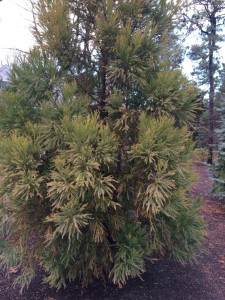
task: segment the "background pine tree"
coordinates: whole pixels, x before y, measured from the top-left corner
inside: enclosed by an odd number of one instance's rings
[[[225,140],[225,81],[223,77],[222,78],[222,83],[219,91],[217,94],[218,109],[217,107],[218,122],[216,132],[218,139],[218,155],[213,167],[214,171],[214,182],[213,191],[217,194],[223,199],[225,194]]]
[[[19,57],[12,69],[10,86],[1,94],[0,115],[1,139],[0,146],[0,177],[2,266],[17,266],[21,272],[16,281],[24,287],[29,285],[40,264],[48,273],[46,280],[52,286],[59,288],[76,279],[86,285],[96,278],[110,279],[121,287],[129,278],[140,275],[145,269],[145,258],[155,258],[158,253],[167,254],[181,262],[193,257],[202,239],[204,223],[198,213],[198,203],[189,196],[191,176],[188,165],[193,145],[189,129],[193,124],[198,104],[196,87],[185,78],[179,70],[173,70],[166,48],[173,33],[173,18],[178,8],[166,0],[100,1],[39,0],[33,7],[35,19],[33,29],[37,44],[27,57]]]
[[[188,3],[188,11],[183,13],[183,21],[189,28],[190,33],[194,31],[198,34],[198,39],[196,44],[191,46],[189,53],[189,56],[191,60],[197,63],[197,66],[192,73],[196,78],[203,90],[206,90],[206,99],[207,103],[206,107],[207,111],[206,117],[208,118],[206,125],[207,126],[208,148],[208,157],[207,162],[212,165],[213,161],[213,152],[216,142],[216,138],[214,135],[214,130],[216,127],[215,121],[216,117],[215,111],[216,91],[218,87],[219,80],[218,80],[221,69],[220,55],[218,53],[221,43],[224,39],[222,32],[223,31],[225,12],[225,5],[223,0],[193,0]]]

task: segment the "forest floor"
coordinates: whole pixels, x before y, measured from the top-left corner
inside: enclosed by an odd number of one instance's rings
[[[21,296],[18,289],[12,289],[12,283],[16,274],[10,274],[9,278],[5,272],[0,269],[0,300],[110,300],[114,299],[123,300],[148,300],[152,299],[157,300],[225,300],[225,207],[217,198],[213,197],[211,193],[212,181],[207,166],[201,163],[194,163],[193,168],[197,174],[199,174],[197,183],[193,187],[193,195],[203,197],[202,214],[207,224],[207,235],[205,241],[205,251],[195,262],[184,265],[167,260],[147,264],[146,272],[141,279],[137,278],[129,280],[126,286],[121,289],[110,284],[105,287],[100,283],[93,284],[88,289],[83,290],[75,284],[70,284],[66,290],[60,290],[57,292],[41,282],[44,275],[40,272],[33,281],[29,288]]]

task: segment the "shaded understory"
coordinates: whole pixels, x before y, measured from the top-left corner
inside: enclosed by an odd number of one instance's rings
[[[197,262],[183,266],[168,260],[160,261],[154,264],[151,262],[147,263],[146,272],[141,279],[137,278],[129,280],[126,286],[121,289],[109,284],[105,287],[98,283],[94,284],[84,291],[74,284],[72,284],[65,290],[56,291],[51,289],[46,285],[42,283],[42,278],[43,274],[39,273],[28,289],[21,296],[18,289],[12,289],[13,277],[17,275],[12,273],[8,279],[5,272],[0,270],[0,300],[85,300],[111,300],[115,299],[122,300],[136,300],[140,299],[145,300],[149,299],[160,300],[190,300],[225,300],[225,209],[219,200],[212,196],[210,192],[212,183],[210,178],[210,174],[206,166],[199,163],[194,163],[193,168],[199,175],[198,181],[193,188],[193,195],[203,197],[202,212],[207,224],[207,235],[205,243],[206,252],[197,259]]]

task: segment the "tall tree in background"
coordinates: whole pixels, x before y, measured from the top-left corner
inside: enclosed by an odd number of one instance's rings
[[[220,66],[219,59],[217,53],[219,48],[219,44],[223,39],[223,35],[221,32],[224,26],[225,10],[225,5],[223,0],[192,0],[188,14],[185,15],[186,19],[192,30],[196,30],[199,33],[200,43],[192,46],[190,53],[190,58],[198,63],[197,67],[195,68],[194,73],[197,77],[201,86],[207,85],[209,87],[207,91],[209,99],[208,104],[208,112],[209,110],[208,119],[208,163],[212,164],[213,156],[214,132],[214,109],[215,89],[217,85],[217,77]],[[193,15],[189,12],[193,10]]]
[[[225,66],[223,65],[224,72],[223,73],[221,77],[222,81],[220,88],[217,94],[217,99],[218,103],[217,112],[218,125],[216,130],[218,138],[218,156],[215,162],[214,167],[214,180],[213,191],[217,194],[223,199],[224,199],[225,193]]]
[[[145,258],[169,252],[171,257],[183,262],[194,255],[201,241],[203,222],[198,213],[198,205],[188,194],[191,177],[188,167],[188,162],[193,146],[188,128],[195,119],[197,89],[180,71],[171,67],[169,53],[166,48],[173,31],[173,18],[178,8],[165,0],[83,0],[39,0],[34,5],[34,24],[33,31],[38,44],[27,57],[19,58],[12,69],[10,86],[0,95],[0,126],[1,130],[0,149],[0,183],[2,264],[8,267],[16,265],[22,272],[16,281],[24,286],[28,285],[40,264],[48,274],[46,281],[52,286],[60,288],[76,278],[85,286],[95,278],[110,279],[116,284],[123,285],[128,278],[140,275],[145,269]]]

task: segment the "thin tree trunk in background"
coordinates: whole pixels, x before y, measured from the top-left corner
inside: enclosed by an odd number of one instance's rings
[[[215,73],[213,63],[215,47],[216,41],[215,42],[216,36],[216,18],[214,13],[211,17],[210,21],[212,28],[211,32],[209,36],[209,120],[208,141],[208,157],[207,161],[209,165],[213,163],[213,154],[214,134],[214,105],[215,89],[214,82],[215,80],[214,75]]]

